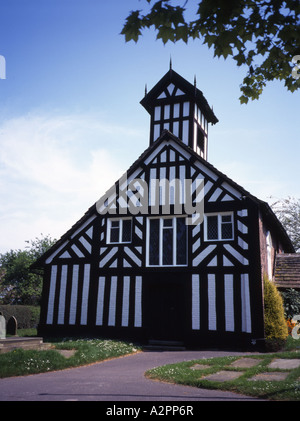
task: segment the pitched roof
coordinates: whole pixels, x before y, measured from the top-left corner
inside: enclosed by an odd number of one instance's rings
[[[158,96],[170,83],[174,83],[175,86],[179,88],[190,97],[192,97],[196,103],[197,103],[209,122],[213,124],[217,124],[218,120],[209,104],[201,91],[194,86],[173,70],[171,68],[162,78],[145,96],[140,102],[143,107],[150,113],[152,111],[154,102],[156,101]]]
[[[294,249],[290,240],[285,230],[273,212],[268,203],[262,201],[252,195],[242,187],[217,169],[207,161],[202,158],[188,146],[183,143],[179,138],[167,130],[164,130],[160,137],[143,152],[140,156],[130,167],[125,173],[129,177],[138,168],[143,165],[144,160],[164,141],[172,141],[178,144],[182,148],[186,150],[191,156],[191,162],[199,161],[208,168],[224,180],[235,189],[240,192],[241,197],[247,198],[253,201],[257,204],[264,215],[268,217],[273,224],[287,252],[293,253]],[[96,205],[99,202],[95,202],[87,211],[80,220],[73,225],[52,247],[31,266],[34,269],[42,266],[46,260],[57,248],[61,247],[64,242],[70,239],[71,235],[93,215],[97,215],[98,213]],[[120,180],[124,179],[124,174],[120,179],[115,182],[115,186]],[[107,191],[102,197],[107,197]]]
[[[276,256],[275,269],[275,283],[278,288],[289,288],[300,289],[300,253],[295,253],[291,254],[283,253]]]

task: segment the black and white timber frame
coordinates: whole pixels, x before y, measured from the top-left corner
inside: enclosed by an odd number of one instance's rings
[[[125,174],[105,196],[104,206],[116,213],[99,212],[98,201],[86,213],[33,267],[44,269],[39,335],[87,335],[135,340],[146,343],[150,340],[182,342],[189,346],[236,345],[248,344],[264,337],[263,274],[271,266],[278,252],[294,252],[289,238],[268,205],[253,196],[207,162],[207,141],[208,123],[214,124],[218,121],[201,92],[171,69],[141,102],[151,116],[150,131],[150,145]],[[152,192],[129,183],[137,179],[143,180],[149,186],[154,179],[164,180],[189,179],[193,180],[191,196],[196,201],[195,180],[200,180],[204,187],[204,221],[197,225],[186,225],[183,242],[178,246],[177,220],[183,216],[176,213],[170,198],[170,215],[162,214],[163,196],[151,196]],[[123,216],[130,199],[138,190],[142,201],[145,193],[149,205],[146,212]],[[225,221],[230,232],[225,235],[208,235],[209,216],[218,231]],[[157,220],[158,233],[155,241],[150,240],[150,224],[153,219]],[[172,256],[165,260],[163,248],[167,247],[168,234]],[[176,247],[184,254],[182,261],[176,256]],[[156,213],[152,215],[150,205],[156,201]],[[151,260],[152,249],[157,255],[157,261]],[[122,226],[127,226],[127,233],[122,233]]]

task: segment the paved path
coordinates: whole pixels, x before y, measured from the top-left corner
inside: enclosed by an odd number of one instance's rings
[[[169,363],[219,356],[234,355],[246,355],[242,353],[213,351],[175,351],[152,352],[143,352],[132,355],[82,367],[41,374],[19,377],[0,379],[0,400],[5,401],[116,401],[219,401],[257,400],[253,398],[228,392],[208,390],[185,386],[174,385],[146,379],[144,375],[145,371],[151,368]]]

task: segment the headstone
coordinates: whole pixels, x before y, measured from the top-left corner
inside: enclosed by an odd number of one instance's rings
[[[5,339],[6,337],[6,321],[3,315],[0,315],[0,339]]]
[[[8,321],[7,324],[6,329],[6,333],[10,335],[16,336],[17,334],[17,321],[15,317],[13,316],[11,316]]]

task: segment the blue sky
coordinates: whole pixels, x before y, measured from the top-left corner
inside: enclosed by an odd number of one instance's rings
[[[0,253],[17,248],[25,248],[25,241],[44,234],[57,239],[78,220],[84,213],[148,146],[149,132],[149,116],[139,102],[143,97],[146,83],[149,91],[168,70],[171,55],[174,69],[192,83],[196,74],[198,88],[202,91],[219,119],[219,123],[209,129],[209,162],[259,198],[272,203],[277,198],[300,197],[299,180],[299,125],[300,91],[293,94],[286,91],[282,83],[274,82],[267,86],[260,100],[241,105],[238,99],[240,95],[239,87],[246,69],[236,67],[233,61],[213,58],[213,52],[198,41],[163,45],[150,30],[136,43],[125,43],[124,37],[120,35],[124,21],[130,10],[141,9],[146,5],[146,0],[2,0],[0,10],[0,54],[6,59],[6,79],[0,80]]]

